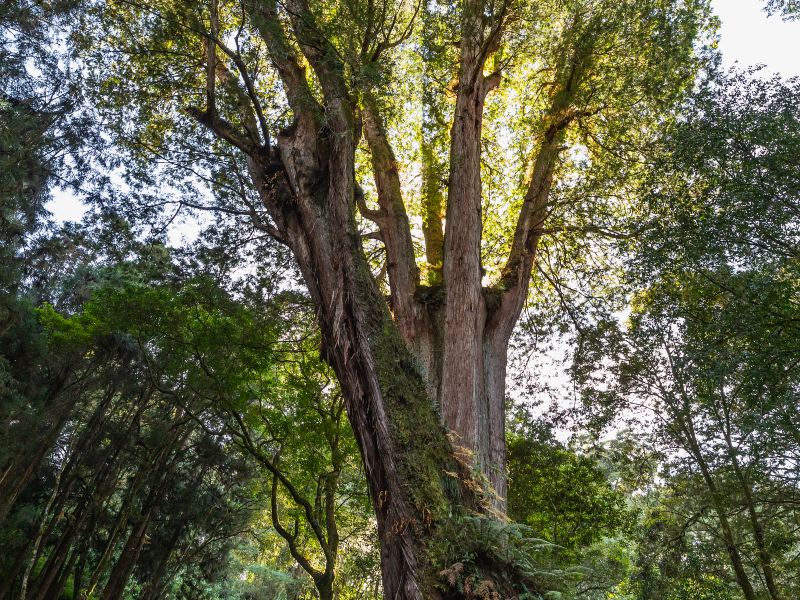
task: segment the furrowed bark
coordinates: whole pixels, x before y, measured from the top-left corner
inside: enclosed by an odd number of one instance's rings
[[[476,64],[483,40],[482,3],[473,1],[465,3],[462,27],[461,54],[455,112],[451,131],[450,170],[447,203],[443,273],[445,294],[443,364],[441,398],[444,421],[458,436],[458,443],[468,450],[478,449],[480,418],[478,410],[483,383],[480,352],[485,314],[485,305],[481,291],[481,273],[480,246],[482,229],[481,214],[480,141],[483,112],[482,64]],[[477,456],[479,463],[484,457]]]
[[[327,360],[332,364],[347,399],[347,410],[362,453],[371,496],[375,505],[381,547],[384,587],[387,597],[408,598],[428,597],[422,575],[424,550],[419,535],[425,521],[424,513],[441,507],[441,465],[446,464],[447,452],[444,434],[427,396],[421,376],[414,370],[413,363],[372,278],[362,253],[353,215],[352,154],[335,147],[342,143],[341,138],[331,151],[331,163],[339,172],[330,179],[332,190],[324,195],[325,203],[315,203],[312,197],[299,197],[297,213],[282,215],[282,222],[312,295],[316,300]],[[433,480],[414,486],[408,480],[420,467]],[[334,178],[350,180],[349,200]],[[409,489],[417,489],[419,498],[409,498]]]
[[[486,374],[487,367],[495,368],[498,357],[496,351],[484,352],[487,307],[482,288],[481,242],[482,228],[481,139],[485,95],[497,84],[497,76],[487,77],[483,74],[486,59],[493,50],[502,20],[502,16],[496,16],[494,24],[487,34],[484,23],[486,6],[479,0],[465,3],[462,19],[462,33],[455,112],[451,129],[450,168],[447,200],[443,272],[444,296],[443,352],[440,396],[444,421],[457,437],[456,443],[489,478],[497,480],[499,487],[504,490],[505,475],[492,468],[490,447],[492,431],[500,429],[501,440],[496,442],[504,448],[504,423],[490,425],[490,404],[498,390],[486,388],[488,374],[496,388],[494,373]],[[505,497],[498,494],[495,507],[504,512]],[[484,364],[485,355],[490,359],[491,365]],[[504,402],[504,382],[500,394]]]
[[[384,588],[388,597],[420,599],[427,596],[422,567],[424,551],[416,530],[422,525],[423,496],[414,505],[400,474],[419,468],[419,461],[398,453],[393,437],[394,431],[404,429],[398,417],[406,416],[406,428],[412,421],[407,404],[414,404],[413,420],[423,418],[423,431],[435,431],[431,439],[415,440],[413,446],[425,454],[437,447],[446,453],[445,441],[418,374],[410,376],[417,388],[390,390],[391,396],[383,392],[380,371],[387,377],[398,368],[397,361],[408,355],[364,260],[354,216],[354,152],[353,109],[328,61],[314,48],[302,47],[326,88],[325,135],[320,138],[308,128],[296,127],[278,137],[278,150],[267,159],[250,156],[251,175],[271,215],[291,248],[317,307],[327,359],[332,364],[347,399],[347,410],[362,453],[370,491],[375,506],[381,547]],[[438,485],[438,465],[429,467]],[[394,404],[399,414],[391,414],[386,404]],[[409,426],[405,436],[420,436]],[[405,369],[411,370],[411,360],[406,360]],[[293,23],[301,31],[306,23]]]

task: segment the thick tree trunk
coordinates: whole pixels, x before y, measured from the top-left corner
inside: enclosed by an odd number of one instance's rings
[[[332,144],[324,182],[316,181],[315,194],[299,195],[295,210],[274,213],[285,239],[294,253],[315,303],[323,338],[323,353],[333,368],[347,400],[347,411],[362,455],[370,493],[376,512],[385,598],[406,599],[440,598],[441,594],[434,585],[439,577],[432,570],[429,542],[440,535],[437,527],[459,512],[458,504],[477,510],[483,510],[462,481],[447,482],[454,472],[469,478],[453,450],[429,392],[431,372],[436,377],[435,367],[429,370],[413,355],[368,268],[354,220],[353,145],[349,129],[342,128]],[[470,407],[479,406],[481,430],[474,433],[488,449],[481,455],[485,465],[492,461],[497,470],[489,473],[499,493],[505,493],[503,416],[507,337],[486,337],[479,332],[474,364],[482,385],[468,398],[478,400]],[[253,161],[250,172],[266,197],[274,197],[278,183],[267,175],[271,168]],[[281,160],[290,165],[287,171],[295,174],[292,158],[304,155],[293,148],[297,137],[281,140]],[[436,331],[421,332],[414,339],[426,340],[429,364],[436,364]],[[436,315],[437,303],[431,300],[428,314]],[[455,373],[460,362],[454,357],[451,367]]]
[[[486,404],[483,344],[487,311],[482,289],[481,242],[482,232],[482,193],[480,159],[483,106],[486,93],[481,54],[483,25],[482,3],[467,1],[463,8],[461,52],[456,103],[451,133],[450,166],[447,203],[443,269],[444,291],[443,356],[440,394],[444,421],[457,437],[456,443],[472,455],[476,465],[486,468],[488,459],[488,412]]]
[[[343,99],[339,107],[328,106],[329,148],[320,158],[315,138],[304,137],[311,132],[300,122],[291,135],[280,140],[280,158],[295,198],[294,209],[272,213],[295,256],[316,305],[323,338],[325,356],[334,369],[347,401],[347,410],[362,456],[369,488],[375,509],[380,542],[384,592],[387,598],[420,599],[437,597],[427,562],[424,538],[431,534],[435,518],[449,514],[451,501],[442,489],[446,471],[456,471],[444,431],[427,392],[425,380],[402,337],[368,268],[354,218],[354,141],[351,109]],[[256,184],[269,201],[281,192],[282,178],[269,178],[270,166],[253,162],[250,168]]]
[[[266,44],[296,120],[279,135],[276,147],[260,146],[260,140],[234,131],[229,124],[216,118],[212,101],[205,111],[193,111],[197,119],[248,155],[251,176],[275,225],[276,235],[291,249],[317,309],[325,357],[334,369],[347,402],[346,409],[361,452],[377,522],[385,598],[416,600],[441,597],[432,549],[447,523],[462,509],[482,510],[470,485],[463,483],[470,475],[455,455],[434,402],[440,398],[445,422],[485,467],[503,453],[505,342],[499,335],[485,336],[489,315],[481,286],[480,247],[480,128],[484,96],[493,84],[481,72],[486,53],[481,50],[483,6],[474,1],[469,18],[475,36],[463,63],[472,80],[461,87],[460,111],[468,116],[453,125],[465,144],[452,146],[465,152],[465,168],[452,171],[450,197],[457,206],[453,214],[448,204],[442,289],[421,287],[397,177],[397,169],[379,120],[368,97],[364,100],[363,131],[371,150],[380,208],[374,211],[364,206],[355,182],[355,149],[359,129],[353,95],[348,91],[342,64],[329,42],[324,39],[305,0],[287,0],[285,7],[297,47],[290,43],[280,23],[274,1],[247,4],[256,28]],[[363,215],[377,223],[386,248],[391,291],[389,307],[375,281],[363,253],[354,210],[358,203]],[[297,56],[297,48],[314,71],[324,98],[324,106],[315,99]],[[254,123],[253,106],[241,103],[242,121]],[[463,216],[469,222],[451,234],[450,230]],[[493,477],[503,491],[503,467]]]
[[[442,504],[440,476],[447,457],[445,438],[427,395],[423,380],[417,372],[365,264],[351,214],[332,214],[329,219],[321,212],[317,214],[306,214],[287,224],[297,237],[292,245],[312,294],[316,299],[326,355],[336,373],[347,399],[347,410],[361,450],[370,491],[375,507],[381,548],[384,588],[388,598],[426,598],[421,569],[424,552],[418,534],[425,525],[423,514]],[[414,483],[408,479],[428,477],[429,481]],[[409,490],[417,491],[417,498],[409,498]],[[307,234],[317,229],[313,237]]]

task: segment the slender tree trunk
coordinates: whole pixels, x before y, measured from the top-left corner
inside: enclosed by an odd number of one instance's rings
[[[6,574],[1,584],[0,582],[0,600],[5,600],[13,591],[19,581],[18,576],[22,572],[26,562],[25,560],[28,555],[28,548],[32,542],[28,539],[19,550],[14,563],[10,570]]]
[[[766,545],[764,529],[758,514],[750,483],[741,468],[730,436],[727,432],[725,437],[728,448],[728,452],[735,474],[743,493],[750,523],[758,552],[758,561],[762,569],[766,586],[772,600],[781,600],[781,596],[775,581],[772,565],[772,557]]]
[[[757,596],[748,576],[725,509],[721,494],[701,450],[700,446],[695,437],[692,422],[683,422],[682,427],[686,435],[689,448],[697,463],[707,487],[719,522],[726,551],[729,557],[738,584],[746,600],[756,600]]]
[[[62,597],[62,593],[69,577],[73,572],[77,560],[82,551],[76,548],[72,550],[72,551],[68,561],[63,565],[54,583],[50,588],[44,600],[58,600]]]
[[[121,598],[138,558],[145,541],[148,528],[158,505],[164,497],[165,491],[171,472],[170,463],[175,457],[175,450],[181,447],[193,430],[194,422],[186,427],[174,429],[174,435],[161,448],[152,463],[153,467],[147,470],[152,475],[150,489],[142,504],[143,515],[133,527],[117,560],[110,574],[102,595],[102,600],[116,600]],[[174,418],[174,423],[178,423],[183,415],[181,410]]]
[[[78,394],[71,394],[61,395],[71,371],[67,371],[54,382],[48,395],[48,410],[43,419],[47,425],[30,439],[36,441],[35,449],[27,448],[27,451],[15,457],[0,485],[0,521],[4,520],[12,510],[19,496],[26,488],[44,458],[55,444],[78,398]]]
[[[181,521],[181,525],[176,526],[165,547],[161,558],[152,576],[145,586],[142,593],[142,600],[157,600],[162,597],[165,583],[165,577],[169,563],[180,538],[184,531],[184,526]]]
[[[717,488],[707,468],[703,464],[701,470],[712,497],[712,501],[723,535],[723,541],[734,571],[736,579],[746,599],[747,600],[756,600],[756,595],[745,569],[744,564],[734,537],[732,528],[729,522]]]
[[[89,553],[89,543],[87,542],[82,550],[74,572],[73,581],[73,599],[77,600],[77,599],[85,597],[82,594],[84,576]]]
[[[122,505],[116,518],[114,527],[111,533],[103,551],[93,570],[87,585],[87,595],[91,595],[94,591],[98,583],[105,572],[106,567],[113,554],[114,549],[120,536],[126,529],[133,502],[137,497],[143,486],[150,471],[150,469],[140,468],[137,472],[128,490]]]
[[[102,595],[102,600],[117,600],[121,598],[137,560],[145,539],[147,529],[153,510],[152,506],[134,527],[129,535],[118,559],[114,566]]]
[[[45,534],[45,524],[53,504],[55,501],[59,491],[62,476],[68,464],[72,457],[68,451],[67,456],[58,471],[53,485],[53,489],[43,510],[39,525],[37,528],[37,534],[33,546],[31,558],[22,578],[20,593],[20,600],[26,600],[27,594],[28,581],[36,561],[39,554],[39,548]]]
[[[72,543],[83,524],[84,518],[88,511],[84,509],[75,517],[75,521],[69,525],[59,540],[58,544],[52,549],[51,554],[46,563],[40,575],[36,581],[36,600],[45,600],[52,587],[55,585],[64,564],[70,556],[70,550]]]
[[[113,494],[120,469],[118,458],[122,446],[118,445],[112,454],[103,463],[88,486],[89,493],[83,504],[79,500],[71,517],[72,521],[68,524],[57,545],[52,551],[40,575],[36,581],[36,600],[44,600],[62,567],[73,541],[77,535],[87,536],[88,532],[84,530],[84,524],[89,516]],[[61,509],[53,518],[43,539],[48,539],[61,519]],[[39,550],[40,556],[43,549],[42,545]],[[66,498],[60,505],[65,505]],[[38,561],[38,556],[34,559]]]

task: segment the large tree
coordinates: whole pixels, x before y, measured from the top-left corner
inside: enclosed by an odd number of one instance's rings
[[[164,173],[172,176],[152,206],[169,204],[172,196],[185,206],[216,209],[250,223],[289,248],[317,310],[325,356],[337,375],[362,455],[377,518],[386,598],[437,597],[437,541],[460,508],[505,512],[505,385],[508,342],[527,299],[538,256],[548,244],[576,244],[580,234],[602,234],[614,208],[595,192],[577,191],[588,178],[612,186],[631,149],[647,138],[693,80],[699,62],[697,48],[709,25],[706,0],[630,0],[407,2],[400,0],[259,0],[159,1],[98,3],[95,22],[75,37],[100,31],[86,60],[110,129],[140,157],[126,166],[138,193]],[[213,196],[184,193],[202,179],[211,182]],[[474,484],[484,473],[489,494]]]

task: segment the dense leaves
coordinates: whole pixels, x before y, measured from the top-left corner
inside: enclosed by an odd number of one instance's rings
[[[587,383],[593,407],[630,417],[653,433],[650,442],[664,454],[663,476],[666,480],[664,506],[653,509],[650,535],[660,540],[659,527],[677,531],[667,557],[660,568],[662,594],[678,594],[684,583],[671,580],[669,561],[696,561],[684,585],[710,589],[734,581],[745,598],[796,596],[796,500],[798,475],[797,400],[798,381],[796,331],[798,282],[797,261],[797,204],[800,193],[796,156],[800,138],[797,83],[733,74],[730,78],[712,79],[703,86],[681,120],[665,138],[664,149],[644,187],[648,222],[630,248],[631,311],[624,330],[603,338],[613,343],[613,361],[599,369],[590,343],[575,370]],[[655,581],[645,573],[643,587]]]

